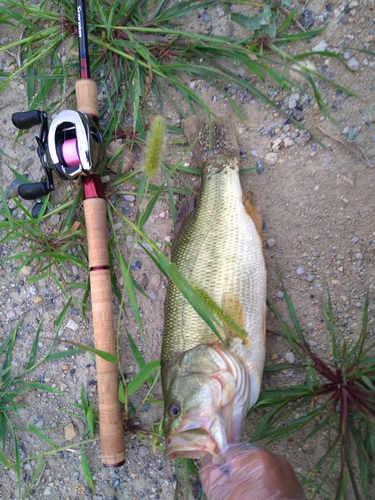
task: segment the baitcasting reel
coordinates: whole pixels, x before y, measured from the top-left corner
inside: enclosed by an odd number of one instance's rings
[[[14,126],[21,130],[27,129],[39,124],[40,128],[39,134],[36,138],[38,144],[37,153],[42,165],[46,178],[45,182],[22,184],[18,190],[19,194],[23,199],[31,200],[44,196],[54,189],[52,172],[53,170],[62,178],[66,180],[73,180],[82,175],[98,174],[105,163],[105,150],[102,136],[95,121],[85,113],[72,110],[63,110],[53,119],[49,131],[46,112],[36,110],[26,112],[20,112],[13,114],[12,119]]]

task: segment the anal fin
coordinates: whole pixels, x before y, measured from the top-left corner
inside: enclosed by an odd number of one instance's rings
[[[249,344],[249,339],[245,330],[244,329],[245,324],[244,319],[244,308],[242,303],[238,296],[229,293],[225,293],[222,298],[222,309],[226,317],[230,318],[231,322],[227,321],[225,325],[227,336],[230,338],[240,338],[244,344]]]

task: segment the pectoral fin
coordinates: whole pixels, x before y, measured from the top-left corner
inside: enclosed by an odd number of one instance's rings
[[[238,296],[227,293],[223,295],[222,302],[222,309],[225,315],[233,321],[227,321],[225,325],[227,336],[230,338],[240,338],[246,345],[249,341],[246,331],[244,329],[245,322],[244,321],[244,308],[242,303]]]

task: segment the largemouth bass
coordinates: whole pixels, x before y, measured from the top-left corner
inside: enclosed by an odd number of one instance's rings
[[[166,458],[184,457],[201,458],[207,453],[215,455],[229,443],[238,442],[241,438],[245,416],[258,398],[264,365],[265,353],[266,274],[261,239],[261,218],[253,206],[251,193],[243,194],[239,177],[238,148],[232,123],[226,119],[218,119],[212,123],[212,140],[210,149],[210,130],[200,118],[193,116],[182,124],[189,143],[194,144],[193,154],[198,164],[202,166],[202,182],[199,204],[194,214],[182,231],[172,253],[172,260],[187,280],[207,295],[239,328],[225,327],[225,346],[194,310],[173,283],[169,284],[166,301],[164,329],[161,360],[162,368],[162,383],[165,406],[163,427],[166,440]]]

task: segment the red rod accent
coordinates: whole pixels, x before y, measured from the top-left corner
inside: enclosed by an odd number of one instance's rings
[[[100,179],[100,175],[96,174],[92,175],[82,176],[83,188],[83,199],[85,200],[91,198],[104,198],[104,193],[102,184]]]

